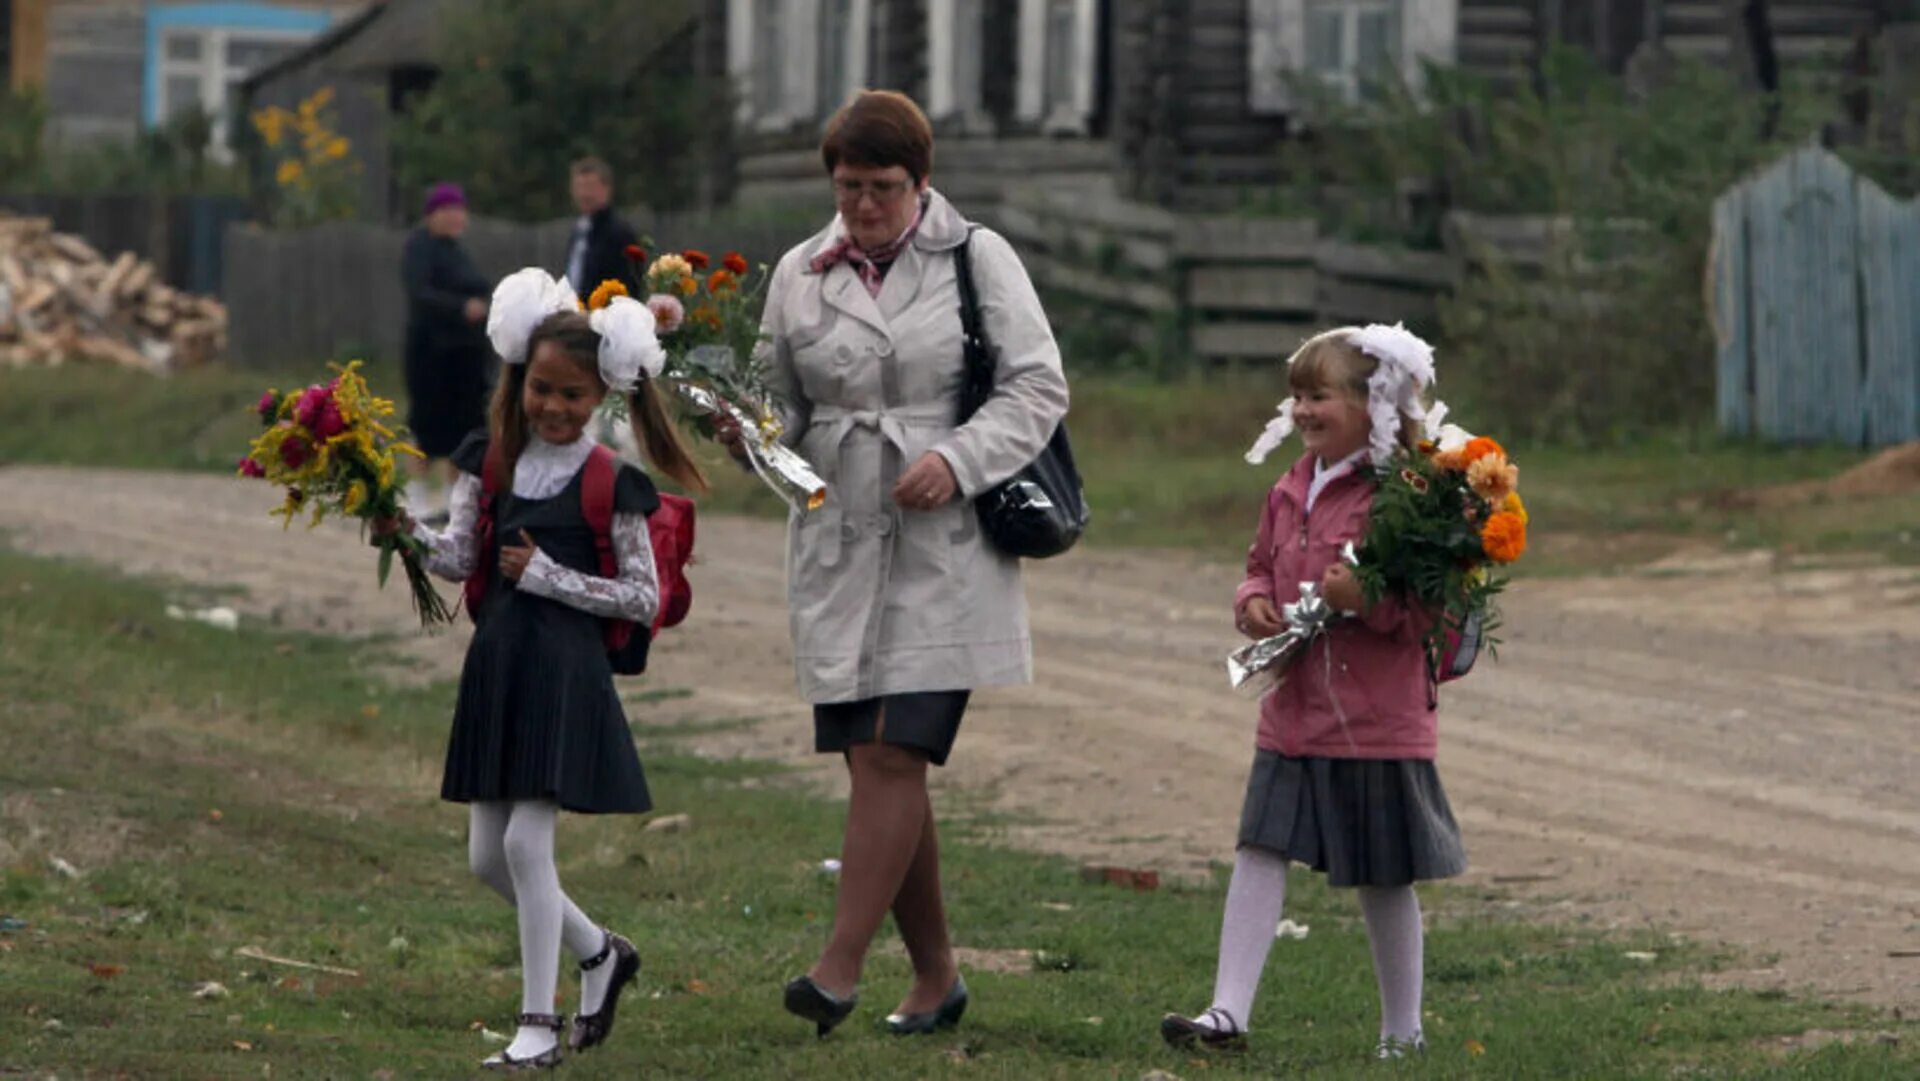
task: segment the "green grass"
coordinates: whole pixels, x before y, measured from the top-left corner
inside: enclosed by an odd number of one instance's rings
[[[237,634],[165,619],[159,588],[0,551],[0,702],[6,703],[7,754],[0,756],[0,914],[13,920],[0,935],[0,1077],[462,1077],[492,1048],[472,1026],[505,1029],[519,997],[512,916],[464,870],[463,811],[434,799],[450,689],[373,683],[364,674],[382,646],[273,632],[249,623]],[[1687,1077],[1896,1077],[1920,1071],[1920,1027],[1863,1010],[1767,994],[1705,991],[1698,978],[1722,959],[1656,935],[1611,936],[1496,921],[1481,894],[1429,890],[1428,1023],[1434,1049],[1423,1063],[1378,1071],[1365,1058],[1376,1022],[1373,982],[1353,902],[1299,875],[1288,912],[1311,936],[1276,944],[1248,1056],[1206,1062],[1165,1051],[1154,1032],[1161,1011],[1205,1004],[1222,893],[1217,883],[1134,893],[1082,882],[1069,864],[998,848],[995,821],[938,796],[948,815],[947,880],[957,940],[970,948],[1043,951],[1045,963],[969,973],[975,1006],[957,1033],[902,1042],[874,1030],[908,976],[896,952],[875,958],[857,1018],[825,1042],[778,1009],[778,988],[824,941],[832,888],[814,864],[836,851],[841,809],[764,778],[779,772],[763,764],[707,762],[676,749],[685,732],[653,733],[637,725],[660,811],[692,814],[690,833],[648,835],[634,818],[569,818],[561,835],[561,873],[573,897],[638,942],[647,966],[611,1045],[568,1067],[578,1076],[704,1078],[1138,1078],[1154,1068],[1185,1076]],[[276,967],[236,955],[250,944],[273,954],[355,970],[355,977]],[[1790,1038],[1813,1030],[1861,1035],[1856,1042],[1793,1051]],[[203,981],[223,983],[228,998],[195,999]],[[55,856],[79,868],[77,880],[50,869]]]
[[[1757,505],[1750,493],[1772,485],[1831,477],[1869,457],[1863,450],[1833,447],[1777,447],[1698,436],[1675,435],[1602,450],[1514,446],[1534,524],[1533,553],[1515,568],[1521,575],[1607,570],[1657,557],[1686,542],[1818,553],[1862,552],[1906,562],[1920,562],[1920,502],[1912,493],[1818,504]],[[1166,382],[1111,376],[1077,377],[1070,426],[1095,516],[1091,545],[1188,547],[1226,559],[1238,559],[1249,541],[1267,486],[1298,449],[1286,447],[1263,467],[1248,466],[1241,457],[1283,393],[1270,373],[1229,372]],[[276,375],[210,369],[158,380],[136,373],[78,366],[0,373],[0,460],[146,468],[231,469],[254,429],[248,409],[269,382],[282,387],[318,377],[319,371]],[[715,490],[703,503],[708,511],[777,515],[785,508],[755,480],[703,448]],[[390,366],[369,373],[376,389],[397,394],[400,380]]]

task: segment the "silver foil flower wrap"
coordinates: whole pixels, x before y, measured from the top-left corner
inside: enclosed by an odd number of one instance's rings
[[[1280,612],[1286,627],[1278,634],[1249,643],[1230,654],[1226,662],[1230,685],[1237,690],[1262,695],[1282,684],[1291,665],[1339,614],[1321,597],[1319,583],[1301,582],[1297,602],[1283,605]]]
[[[827,486],[804,458],[780,442],[783,429],[773,410],[756,403],[749,408],[727,400],[711,389],[687,382],[673,382],[674,390],[681,400],[703,413],[729,415],[739,426],[750,465],[762,481],[802,516],[824,504]]]

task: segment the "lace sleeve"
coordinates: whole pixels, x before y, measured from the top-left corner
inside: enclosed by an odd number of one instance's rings
[[[451,491],[448,511],[449,519],[445,529],[437,532],[416,522],[413,535],[427,544],[430,550],[427,567],[430,573],[452,581],[463,582],[472,574],[478,559],[478,543],[477,528],[481,495],[481,481],[471,474],[460,473]]]
[[[611,530],[619,576],[611,578],[581,572],[556,563],[543,552],[536,552],[519,581],[520,590],[550,599],[598,616],[619,619],[650,626],[659,607],[659,590],[646,516],[638,513],[614,515]]]

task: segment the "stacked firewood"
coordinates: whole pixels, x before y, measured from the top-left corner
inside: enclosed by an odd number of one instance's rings
[[[221,302],[175,289],[162,282],[153,265],[128,252],[108,260],[79,237],[55,232],[47,219],[0,215],[0,367],[55,366],[74,361],[92,361],[158,373],[205,364],[225,351],[229,316]]]

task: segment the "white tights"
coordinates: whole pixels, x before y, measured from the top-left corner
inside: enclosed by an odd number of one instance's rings
[[[1242,1032],[1248,1028],[1251,1007],[1285,901],[1287,861],[1271,851],[1250,846],[1239,849],[1228,891],[1222,925],[1219,959],[1212,1011],[1200,1021],[1217,1026],[1216,1018],[1223,1012]],[[1359,902],[1367,926],[1382,1008],[1381,1036],[1409,1042],[1419,1035],[1423,976],[1423,930],[1418,899],[1412,887],[1359,887]]]
[[[518,801],[510,802],[477,802],[470,805],[469,855],[472,872],[517,909],[523,972],[522,1013],[555,1013],[560,944],[581,961],[595,957],[607,943],[606,932],[588,918],[561,890],[554,858],[554,840],[559,807],[551,801]],[[522,1027],[508,1052],[516,1057],[534,1056],[552,1045],[556,1038],[551,1029]],[[583,975],[582,1012],[598,1010],[597,999],[615,966],[607,963]]]

